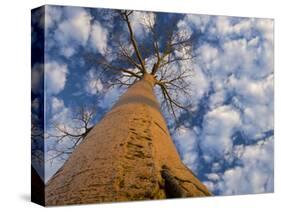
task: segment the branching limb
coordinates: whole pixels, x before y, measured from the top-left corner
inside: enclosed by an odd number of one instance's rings
[[[132,44],[135,51],[137,57],[142,68],[142,73],[144,74],[146,73],[145,62],[143,59],[139,49],[138,45],[136,41],[132,27],[130,22],[129,17],[132,13],[134,11],[120,11],[120,14],[122,18],[126,23],[129,31],[130,36],[130,40]]]
[[[167,81],[166,83],[158,81],[157,84],[158,85],[160,86],[162,94],[164,98],[164,104],[166,104],[168,108],[169,111],[171,111],[173,116],[174,116],[175,120],[177,120],[176,115],[175,108],[173,107],[176,107],[186,111],[188,110],[190,105],[182,105],[178,102],[169,94],[167,84],[166,86]]]
[[[190,107],[191,99],[190,97],[191,89],[190,77],[192,77],[191,63],[194,57],[192,53],[192,42],[190,32],[178,28],[178,18],[176,17],[171,19],[171,23],[166,28],[157,24],[158,17],[154,14],[145,14],[143,20],[135,20],[145,27],[145,37],[140,41],[136,39],[132,19],[133,11],[121,10],[116,13],[114,17],[116,21],[121,21],[120,26],[124,26],[127,30],[117,30],[113,33],[110,33],[110,44],[108,49],[104,55],[97,55],[93,54],[93,61],[101,66],[102,73],[105,73],[105,80],[109,87],[113,86],[128,87],[138,80],[142,79],[145,74],[152,74],[157,81],[155,85],[159,86],[164,100],[164,104],[172,115],[176,118],[176,114],[178,109],[187,111]],[[107,70],[114,74],[107,74]],[[161,33],[157,32],[161,29]]]
[[[124,73],[126,73],[132,76],[133,77],[139,78],[140,80],[141,76],[136,73],[133,72],[124,68],[113,65],[109,63],[105,60],[104,61],[100,61],[100,63],[104,68],[104,70],[110,70],[119,72]]]
[[[73,122],[74,126],[67,126],[63,123],[53,123],[53,130],[47,134],[46,139],[54,142],[53,147],[48,151],[53,155],[47,160],[51,162],[55,159],[60,159],[64,160],[63,156],[71,154],[73,150],[77,147],[90,131],[93,127],[93,119],[96,112],[94,108],[89,108],[82,106],[74,113],[74,116],[70,118]]]
[[[134,59],[130,54],[127,48],[119,41],[118,42],[118,47],[119,45],[118,51],[119,49],[118,55],[120,58],[124,58],[126,60],[132,65],[142,72],[143,69],[142,68]]]

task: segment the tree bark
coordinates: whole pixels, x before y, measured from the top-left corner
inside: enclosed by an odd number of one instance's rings
[[[106,115],[89,133],[84,140],[75,150],[63,166],[52,178],[46,186],[46,205],[54,205],[120,201],[151,199],[159,199],[181,197],[188,197],[207,196],[212,195],[207,189],[196,177],[181,161],[171,138],[164,119],[160,111],[159,104],[154,94],[153,90],[155,79],[150,75],[146,74],[143,78],[130,87],[120,98],[110,111]]]

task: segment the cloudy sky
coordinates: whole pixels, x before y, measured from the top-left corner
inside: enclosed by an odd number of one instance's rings
[[[191,86],[191,97],[182,96],[181,98],[193,103],[189,112],[180,112],[179,117],[183,122],[179,129],[174,130],[173,123],[168,123],[174,141],[183,161],[215,195],[224,195],[272,192],[274,184],[273,139],[274,134],[273,117],[274,112],[273,41],[273,19],[262,19],[201,15],[134,12],[131,18],[137,41],[146,45],[149,34],[142,23],[143,17],[150,17],[157,25],[159,30],[165,32],[165,28],[173,18],[176,23],[173,30],[186,32],[192,40],[195,58],[191,66],[193,70],[193,76],[190,80]],[[108,85],[101,80],[100,69],[85,59],[85,53],[90,52],[93,56],[105,55],[106,51],[113,49],[112,36],[116,34],[126,33],[126,29],[116,19],[110,16],[108,10],[73,7],[46,6],[45,15],[45,83],[47,131],[52,131],[51,123],[70,123],[75,109],[81,105],[95,105],[97,112],[92,124],[97,123],[126,89],[115,87],[108,89]],[[36,58],[32,63],[33,89],[38,90],[42,68],[42,58]],[[57,169],[63,164],[63,160],[55,160],[46,162],[45,176],[47,181]],[[37,23],[32,26],[33,34],[32,41],[34,45],[40,38],[39,28],[44,25],[42,20],[37,19]],[[47,149],[51,149],[56,142],[48,138],[45,143]],[[38,97],[33,93],[33,110],[36,111]],[[145,59],[149,62],[150,56],[148,52]],[[162,111],[165,117],[169,117],[166,111]],[[51,157],[46,152],[46,158]]]

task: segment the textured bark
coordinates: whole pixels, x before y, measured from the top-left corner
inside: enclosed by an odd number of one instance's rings
[[[159,199],[179,197],[188,197],[207,196],[212,195],[207,189],[181,161],[171,138],[164,119],[160,111],[158,102],[153,92],[154,78],[150,75],[146,75],[143,79],[137,82],[128,89],[126,93],[121,96],[119,100],[105,117],[91,130],[82,143],[78,146],[64,165],[53,177],[46,186],[46,205],[56,205],[100,202],[151,199]]]

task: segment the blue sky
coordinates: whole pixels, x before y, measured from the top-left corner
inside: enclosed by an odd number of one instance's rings
[[[165,39],[165,28],[173,23],[173,31],[181,31],[192,37],[195,58],[192,64],[185,64],[194,70],[192,78],[189,79],[191,84],[191,97],[181,96],[180,101],[193,103],[189,112],[180,111],[178,115],[182,123],[178,130],[173,129],[174,124],[167,111],[162,111],[167,120],[171,134],[184,163],[195,172],[199,179],[216,195],[225,195],[273,192],[274,154],[274,128],[273,124],[274,104],[273,45],[273,19],[262,19],[201,15],[134,12],[131,21],[137,40],[149,49],[149,34],[142,23],[148,18],[153,21],[161,35],[161,39]],[[114,51],[112,36],[127,32],[121,22],[109,15],[108,10],[73,7],[46,6],[45,16],[45,68],[46,110],[47,132],[52,132],[51,123],[66,123],[73,126],[80,125],[70,121],[75,109],[81,104],[95,105],[98,113],[92,123],[97,123],[126,89],[114,87],[109,89],[105,79],[109,79],[112,75],[100,76],[102,70],[85,59],[85,53],[90,53],[96,57],[102,56],[108,51]],[[63,159],[46,162],[46,180],[63,164]],[[42,62],[40,59],[32,64],[34,77],[38,75]],[[56,144],[51,138],[47,138],[45,144],[48,150]],[[61,144],[60,149],[66,147],[70,141],[66,141]],[[151,56],[148,52],[145,59],[149,65]],[[35,110],[37,101],[35,96],[32,104]],[[51,157],[49,152],[45,154],[46,158]],[[155,90],[160,101],[159,90]],[[40,82],[34,81],[34,87]],[[115,58],[110,58],[113,63]]]

